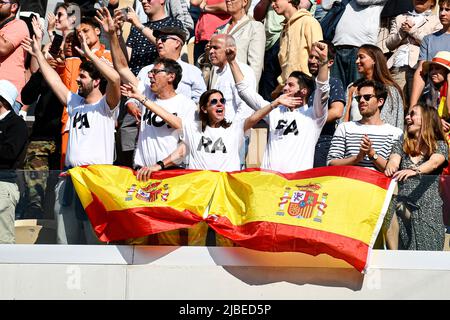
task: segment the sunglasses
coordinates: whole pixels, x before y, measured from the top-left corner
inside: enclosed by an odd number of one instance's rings
[[[164,43],[169,39],[176,40],[180,40],[176,37],[174,37],[166,35],[164,35],[160,36],[157,40],[161,40],[162,43]]]
[[[359,95],[355,96],[355,100],[359,103],[360,102],[362,98],[366,101],[370,101],[371,97],[372,98],[376,96],[373,94],[365,94],[363,95]]]
[[[225,105],[226,101],[226,99],[224,98],[219,99],[213,98],[215,99],[211,99],[210,104],[210,106],[214,106],[217,105],[218,101],[219,102],[224,105]]]

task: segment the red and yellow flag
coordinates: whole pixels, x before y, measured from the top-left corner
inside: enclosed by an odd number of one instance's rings
[[[395,185],[391,179],[376,171],[358,167],[325,167],[289,174],[253,169],[231,173],[179,170],[158,172],[152,175],[152,179],[144,183],[137,181],[133,171],[119,167],[103,165],[72,168],[70,173],[80,199],[100,240],[109,241],[138,237],[176,229],[190,227],[201,221],[205,221],[218,233],[245,247],[258,250],[278,252],[302,252],[314,255],[325,253],[348,262],[360,271],[366,269],[368,256],[380,229]]]

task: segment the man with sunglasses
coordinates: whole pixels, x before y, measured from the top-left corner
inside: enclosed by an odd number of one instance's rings
[[[20,93],[26,82],[26,76],[25,63],[26,53],[21,46],[22,40],[29,36],[28,27],[24,21],[16,18],[20,5],[19,0],[0,0],[0,75],[1,79],[9,81],[15,85],[19,93]],[[19,94],[17,101],[21,104],[22,102]],[[16,114],[20,110],[15,110]]]
[[[397,141],[402,138],[402,130],[382,121],[380,115],[381,110],[385,102],[387,95],[387,90],[384,84],[371,80],[364,80],[358,85],[356,98],[362,118],[361,120],[341,123],[337,128],[333,137],[327,159],[328,165],[333,166],[353,165],[369,168],[383,172],[386,166],[393,144]]]

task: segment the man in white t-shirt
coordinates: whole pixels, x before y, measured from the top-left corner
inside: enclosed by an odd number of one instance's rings
[[[41,42],[35,38],[25,40],[23,46],[37,60],[41,72],[51,88],[62,104],[67,105],[70,126],[69,131],[69,140],[65,162],[66,168],[85,165],[98,164],[112,164],[114,159],[114,136],[115,122],[118,116],[120,96],[120,77],[114,69],[99,58],[90,50],[83,33],[79,33],[82,50],[78,51],[89,60],[81,64],[77,82],[79,87],[78,94],[72,93],[64,84],[57,73],[48,63],[41,51]],[[100,243],[95,235],[85,213],[74,192],[70,178],[62,177],[56,187],[55,211],[57,224],[57,242],[63,244]]]
[[[140,108],[141,114],[138,140],[134,157],[134,166],[137,170],[137,178],[140,180],[148,180],[152,171],[148,168],[157,163],[162,167],[164,167],[163,159],[172,153],[176,148],[180,139],[179,132],[166,123],[163,119],[148,109],[144,105],[146,100],[152,101],[169,112],[175,114],[179,117],[193,122],[195,116],[196,106],[195,102],[181,94],[176,92],[182,77],[182,68],[175,60],[164,58],[159,58],[155,60],[153,68],[148,72],[148,76],[150,85],[146,85],[135,76],[128,67],[128,65],[120,49],[118,39],[115,34],[110,34],[111,40],[111,49],[114,65],[124,83],[129,84],[139,89],[147,97],[138,103]]]
[[[301,98],[301,103],[294,108],[289,108],[282,106],[272,111],[265,119],[269,126],[269,140],[265,151],[261,168],[286,173],[310,169],[313,165],[315,145],[318,140],[321,131],[326,121],[328,112],[329,78],[328,74],[327,45],[317,41],[312,48],[320,58],[318,74],[316,78],[316,88],[313,105],[310,109],[307,104],[312,86],[312,79],[304,73],[297,71],[292,72],[288,78],[282,92]],[[249,89],[246,80],[234,58],[234,49],[228,49],[227,54],[232,73],[236,82],[236,86],[240,96],[255,110],[260,109],[269,103],[254,91]]]
[[[328,155],[327,162],[329,166],[342,165],[355,165],[378,170],[384,172],[392,147],[397,140],[401,139],[403,134],[401,130],[389,124],[386,124],[381,120],[380,113],[387,96],[387,90],[385,86],[378,82],[370,80],[366,80],[358,85],[356,100],[357,98],[359,109],[362,116],[362,120],[341,123],[337,128],[333,137]]]

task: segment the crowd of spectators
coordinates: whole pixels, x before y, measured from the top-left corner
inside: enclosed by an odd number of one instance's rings
[[[437,179],[439,175],[448,173],[448,142],[450,134],[450,0],[166,0],[104,1],[63,1],[50,8],[46,1],[0,0],[0,243],[14,243],[14,220],[20,198],[24,198],[26,217],[42,218],[44,214],[44,193],[50,188],[55,190],[54,212],[57,223],[57,242],[66,244],[99,243],[70,181],[63,173],[72,167],[94,164],[111,164],[127,166],[135,170],[138,180],[147,181],[154,171],[176,168],[233,171],[245,168],[251,129],[257,126],[266,129],[269,137],[260,168],[288,173],[324,166],[360,166],[379,171],[398,180],[398,194],[393,197],[380,237],[385,237],[387,249],[443,250],[445,231],[443,201],[439,192],[439,183],[450,183],[450,179]],[[61,170],[62,174],[55,186],[48,183],[50,170]],[[25,169],[23,179],[27,192],[19,193],[17,169]],[[24,121],[34,118],[29,131]],[[424,179],[423,175],[433,175],[434,180]]]

